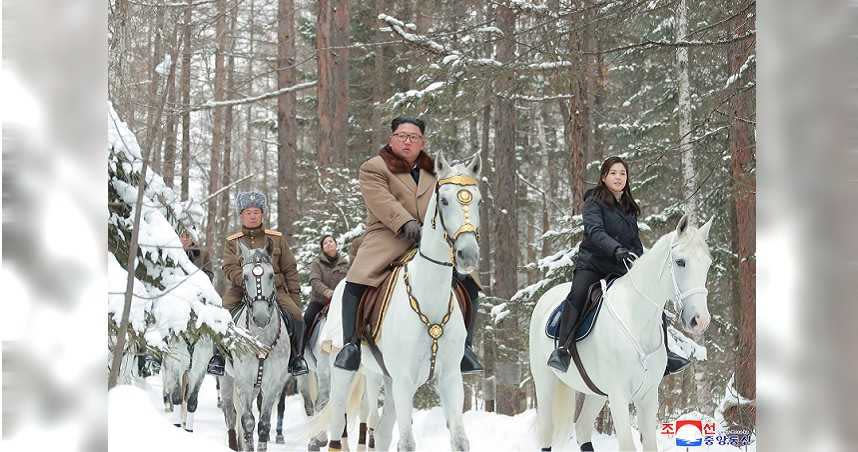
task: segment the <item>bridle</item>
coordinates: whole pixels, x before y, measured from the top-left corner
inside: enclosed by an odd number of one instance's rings
[[[446,266],[454,266],[456,262],[454,249],[455,241],[462,235],[468,233],[474,234],[478,242],[480,237],[479,228],[470,222],[470,212],[473,196],[470,191],[465,188],[461,188],[458,192],[456,198],[462,209],[464,216],[464,223],[450,236],[447,231],[446,223],[442,212],[438,206],[440,199],[439,191],[441,186],[448,185],[453,185],[461,187],[477,186],[479,182],[476,178],[462,175],[456,175],[438,180],[435,185],[435,210],[432,220],[432,228],[437,229],[437,220],[440,220],[444,239],[448,245],[450,258],[450,262],[443,262],[429,257],[422,253],[418,245],[418,251],[421,257],[439,265]]]

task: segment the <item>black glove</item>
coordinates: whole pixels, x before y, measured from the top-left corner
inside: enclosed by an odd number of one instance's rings
[[[630,266],[637,257],[627,249],[621,246],[614,251],[614,256],[618,263],[623,264],[627,261]]]
[[[401,227],[399,235],[401,238],[409,241],[415,244],[419,243],[421,236],[421,227],[416,220],[410,220]]]

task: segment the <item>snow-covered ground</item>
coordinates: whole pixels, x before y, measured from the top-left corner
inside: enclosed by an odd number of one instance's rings
[[[195,432],[189,433],[172,425],[169,413],[163,412],[160,376],[148,378],[144,385],[119,385],[109,393],[109,450],[120,452],[178,451],[187,452],[196,451],[215,452],[228,451],[223,417],[216,405],[217,398],[214,378],[207,375],[200,392],[198,409],[194,422]],[[472,452],[523,451],[539,451],[535,435],[535,410],[530,410],[513,417],[478,411],[465,412],[464,418]],[[414,429],[418,448],[422,451],[449,451],[449,439],[441,408],[416,411],[414,418]],[[300,438],[300,430],[306,421],[300,396],[291,396],[287,400],[284,428],[286,445],[273,444],[276,414],[272,415],[272,441],[268,444],[271,452],[291,451],[307,451],[306,442]],[[661,451],[741,451],[755,452],[756,445],[740,449],[730,446],[677,447],[671,438],[659,437]],[[616,437],[596,434],[593,439],[595,451],[617,451]],[[351,450],[356,451],[357,434],[349,434],[352,439]],[[565,451],[574,452],[576,448],[570,447]]]

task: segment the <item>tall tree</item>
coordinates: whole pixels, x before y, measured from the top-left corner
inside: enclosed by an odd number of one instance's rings
[[[177,111],[175,98],[176,94],[175,71],[178,61],[177,57],[180,44],[178,42],[177,37],[180,26],[178,20],[173,20],[174,25],[169,43],[171,59],[170,71],[168,76],[167,87],[167,104],[170,110],[168,114],[165,135],[165,142],[162,174],[166,185],[171,188],[174,184],[176,144],[176,127]]]
[[[518,196],[518,182],[516,174],[518,164],[516,156],[516,113],[512,93],[514,89],[514,71],[506,71],[496,79],[495,92],[495,102],[497,110],[494,127],[495,131],[495,206],[498,213],[496,217],[494,242],[506,245],[495,249],[495,295],[508,300],[516,292],[518,284],[517,270],[519,249],[518,230],[518,207],[516,203]],[[497,42],[497,59],[502,64],[510,64],[515,58],[515,50],[516,14],[509,1],[497,6],[498,27],[503,35]],[[498,412],[504,414],[517,414],[519,405],[515,399],[516,385],[505,384],[498,387],[497,404]],[[518,319],[516,315],[509,315],[501,322],[500,329],[513,335],[518,327]],[[519,363],[508,363],[513,368]]]
[[[755,425],[756,403],[756,351],[755,328],[756,315],[755,306],[756,259],[755,250],[755,196],[756,192],[755,171],[755,145],[753,125],[755,96],[753,87],[748,88],[748,81],[754,79],[754,73],[749,62],[755,53],[755,38],[735,42],[730,48],[728,64],[733,82],[730,86],[729,119],[730,124],[729,141],[733,197],[736,224],[735,255],[738,262],[738,292],[739,348],[741,352],[735,376],[735,388],[739,395],[752,403],[739,405],[731,412],[724,413],[731,421],[745,428],[751,428]],[[731,27],[738,36],[745,35],[755,28],[755,15],[745,16],[738,13],[731,21]]]
[[[699,225],[697,215],[698,210],[696,201],[697,197],[693,195],[697,184],[696,179],[696,174],[691,143],[691,113],[690,90],[688,60],[688,47],[678,46],[676,52],[676,64],[678,80],[679,146],[683,171],[684,188],[683,193],[686,200],[686,210],[692,222]],[[687,7],[686,0],[679,0],[676,9],[677,26],[676,35],[677,42],[685,41],[687,34]]]
[[[583,201],[585,160],[589,154],[589,150],[591,138],[590,103],[589,92],[591,69],[590,58],[583,53],[589,50],[592,32],[589,13],[592,0],[585,0],[583,12],[576,14],[569,14],[568,50],[573,62],[571,73],[571,87],[572,97],[569,102],[568,128],[570,151],[570,183],[573,213],[579,213]]]
[[[382,121],[383,114],[382,105],[386,98],[386,90],[388,82],[386,62],[384,52],[386,46],[377,45],[374,49],[374,57],[373,66],[374,82],[372,85],[372,98],[373,104],[371,119],[372,124],[370,126],[373,131],[373,139],[372,146],[379,146],[384,142],[387,135],[387,130]],[[387,0],[375,0],[375,17],[387,11]],[[385,41],[385,34],[377,24],[374,36],[375,43],[379,43]]]
[[[333,81],[331,28],[332,20],[331,2],[336,0],[319,0],[316,27],[316,42],[318,82],[317,87],[318,134],[317,149],[317,162],[320,168],[330,164],[333,159],[333,142],[334,98],[332,90]]]
[[[156,7],[156,13],[153,37],[153,46],[149,74],[150,78],[149,87],[149,106],[147,116],[147,137],[153,140],[150,144],[159,142],[156,137],[157,133],[157,129],[160,129],[160,121],[156,120],[158,105],[159,89],[161,82],[161,70],[164,70],[160,66],[164,58],[163,46],[162,44],[165,24],[166,2],[162,0],[161,5]],[[153,147],[151,156],[153,167],[160,170],[161,153],[159,147]]]
[[[217,12],[215,33],[217,38],[216,44],[215,61],[214,99],[217,103],[224,100],[225,80],[226,73],[224,60],[226,45],[226,0],[217,0],[216,4]],[[223,139],[223,124],[224,106],[218,105],[214,108],[213,117],[209,180],[209,197],[221,188],[221,167]],[[214,256],[214,238],[217,215],[218,198],[216,196],[209,199],[207,207],[208,211],[206,229],[206,248],[210,256]]]
[[[219,249],[217,254],[222,257],[226,243],[224,239],[227,235],[230,222],[230,186],[232,178],[232,160],[234,108],[228,105],[224,109],[224,137],[222,179],[223,190],[220,196],[219,206],[220,212],[217,225]],[[235,11],[230,19],[229,31],[226,44],[229,51],[226,70],[226,97],[231,98],[235,97],[235,29],[238,15]],[[221,280],[220,284],[226,283]]]
[[[181,198],[183,201],[189,199],[189,177],[190,155],[190,89],[191,57],[192,53],[191,44],[191,40],[193,0],[187,0],[187,5],[184,10],[183,27],[183,40],[181,86],[182,119],[181,186]]]
[[[291,238],[293,224],[298,216],[297,179],[297,137],[298,131],[296,105],[296,93],[292,91],[278,97],[277,123],[278,127],[278,185],[277,190],[278,216],[277,225],[279,230]],[[281,89],[294,85],[296,80],[295,67],[296,48],[294,13],[294,0],[279,0],[278,27],[279,44],[278,49],[278,66],[277,87]],[[320,8],[328,2],[320,1]]]
[[[338,164],[344,164],[348,155],[347,140],[349,109],[349,55],[350,31],[349,0],[332,0],[333,6],[333,13],[331,35],[333,47],[331,54],[332,68],[332,91],[333,119],[331,141],[333,156]]]

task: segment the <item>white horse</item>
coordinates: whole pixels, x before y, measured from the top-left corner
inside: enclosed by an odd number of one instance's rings
[[[660,320],[667,299],[672,300],[679,313],[682,326],[685,330],[698,335],[705,331],[710,321],[707,303],[706,277],[712,261],[707,243],[711,219],[700,230],[689,224],[687,216],[683,216],[675,230],[661,237],[652,248],[641,256],[627,274],[613,283],[604,298],[601,314],[590,335],[577,344],[580,357],[587,374],[599,391],[607,394],[618,440],[620,450],[635,450],[630,422],[629,403],[635,403],[644,450],[657,450],[656,435],[657,427],[658,391],[667,360]],[[585,394],[583,407],[575,423],[575,437],[582,451],[592,450],[591,436],[595,418],[605,402],[605,397],[594,392],[585,383],[574,364],[564,374],[548,366],[547,360],[554,348],[554,341],[545,334],[546,322],[551,312],[563,301],[572,285],[568,282],[552,288],[541,297],[533,312],[530,324],[530,363],[536,389],[538,434],[542,451],[550,451],[553,444],[561,447],[567,441],[575,407],[574,391]]]
[[[261,392],[262,400],[259,415],[258,450],[265,451],[269,440],[272,408],[278,399],[288,376],[287,367],[290,356],[290,339],[276,300],[276,289],[273,269],[270,258],[270,249],[248,249],[244,244],[239,243],[243,261],[243,274],[245,289],[244,307],[236,320],[236,325],[244,328],[261,342],[271,348],[267,355],[233,352],[233,360],[227,359],[221,386],[224,413],[229,432],[230,447],[238,446],[240,450],[253,450],[253,440],[254,422],[253,405]]]
[[[167,350],[164,354],[161,370],[165,407],[165,411],[172,412],[173,424],[189,432],[193,432],[193,420],[198,404],[198,395],[204,378],[206,374],[206,367],[213,353],[213,342],[210,335],[202,333],[195,339],[189,334],[183,332],[177,335],[173,333],[167,341]]]
[[[465,451],[470,448],[462,417],[464,394],[460,365],[464,351],[466,332],[463,316],[451,290],[454,265],[460,274],[469,274],[479,263],[478,233],[480,192],[478,186],[481,161],[479,155],[466,165],[460,164],[451,167],[440,152],[434,164],[438,181],[424,217],[418,254],[403,268],[395,285],[375,350],[367,343],[362,344],[362,364],[359,370],[366,378],[367,400],[376,401],[382,380],[385,386],[384,410],[375,435],[377,450],[388,450],[392,437],[393,422],[399,422],[399,450],[413,451],[416,447],[412,426],[413,397],[417,388],[434,375],[450,433],[452,450]],[[342,432],[350,383],[356,374],[333,366],[331,398],[325,413],[330,438],[335,438]],[[344,284],[339,284],[333,296],[331,311],[339,315]],[[341,450],[341,441],[331,440],[328,450]]]

